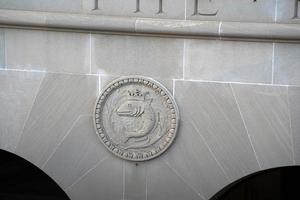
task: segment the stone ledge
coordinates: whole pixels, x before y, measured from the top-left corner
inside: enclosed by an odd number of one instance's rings
[[[89,32],[97,31],[123,33],[160,35],[184,37],[209,37],[226,38],[244,40],[254,39],[265,40],[283,40],[300,41],[300,24],[294,24],[262,23],[230,22],[204,21],[188,20],[153,19],[145,18],[121,17],[80,14],[74,14],[47,12],[26,11],[6,10],[0,9],[0,26],[4,27],[15,26],[39,28],[46,28],[78,30],[80,31]]]

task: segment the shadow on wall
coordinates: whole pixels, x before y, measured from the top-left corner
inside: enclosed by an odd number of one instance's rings
[[[258,172],[242,178],[236,181],[229,185],[224,188],[209,200],[277,200],[298,199],[299,192],[300,166],[290,166],[288,167],[283,167],[270,169]]]
[[[53,180],[40,169],[24,159],[12,153],[2,150],[0,150],[0,199],[3,200],[46,200],[50,199],[61,200],[69,200],[68,196],[64,192]]]

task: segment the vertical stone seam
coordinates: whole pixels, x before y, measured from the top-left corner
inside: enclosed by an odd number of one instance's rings
[[[89,36],[89,73],[92,74],[92,34],[90,31]]]
[[[101,76],[102,75],[98,74],[98,92],[99,94],[97,95],[100,95],[102,89],[101,86],[102,88],[101,83]]]
[[[271,68],[272,67],[271,82],[272,86],[274,83],[274,69],[275,65],[274,67],[275,63],[275,43],[273,43],[272,50],[272,64]]]
[[[219,22],[218,31],[219,39],[221,40],[222,26],[222,21]]]
[[[145,175],[146,173],[145,182],[146,182],[145,187],[146,187],[145,190],[146,188],[145,194],[146,192],[146,200],[148,200],[148,168],[146,164],[145,169]]]
[[[173,79],[173,86],[172,93],[174,99],[175,97],[175,87],[176,81],[177,80]]]
[[[184,16],[184,20],[187,20],[187,0],[185,0],[185,9]]]
[[[3,67],[2,65],[3,69],[7,69],[7,60],[6,45],[6,29],[2,29],[3,31],[3,55],[4,63],[3,61],[4,66]]]
[[[183,39],[183,52],[182,67],[182,80],[185,80],[186,64],[186,39]]]
[[[262,169],[261,164],[260,164],[258,156],[256,152],[252,141],[251,136],[249,133],[248,129],[246,125],[246,123],[244,119],[244,117],[240,108],[240,106],[238,102],[237,98],[231,83],[229,84],[232,92],[233,98],[234,96],[235,103],[239,111],[240,116],[242,120],[243,124],[247,134],[247,136],[249,140],[251,146],[254,153],[254,155],[259,167],[259,169]]]
[[[136,19],[134,25],[134,32],[137,32],[137,24],[139,20],[140,19]]]
[[[176,174],[177,178],[178,176],[180,180],[184,183],[185,183],[185,185],[193,191],[196,195],[200,197],[204,200],[206,200],[206,198],[192,186],[182,177],[184,176],[181,176],[179,172],[169,164],[166,160],[162,158],[162,161],[166,164],[168,168],[170,168],[172,172]]]
[[[291,110],[290,104],[289,91],[289,86],[286,86],[287,94],[287,102],[288,106],[289,122],[289,129],[291,141],[292,156],[293,164],[295,165],[296,163],[295,158],[294,137],[292,126]]]
[[[195,125],[194,121],[191,121],[191,124],[193,128],[194,128],[197,133],[201,138],[203,141],[205,145],[209,151],[213,158],[216,162],[225,176],[225,178],[228,180],[226,181],[232,182],[232,181],[227,173],[224,168],[218,160],[216,156],[210,147],[206,140],[200,132],[196,125]]]
[[[126,181],[125,178],[126,178],[125,175],[125,162],[123,159],[122,164],[122,187],[123,185],[122,190],[122,200],[125,200],[125,193],[126,185],[124,184],[126,184],[125,181]]]

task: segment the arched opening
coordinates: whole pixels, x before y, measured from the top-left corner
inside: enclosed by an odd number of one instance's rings
[[[53,180],[40,169],[24,159],[12,153],[2,150],[0,150],[0,199],[3,200],[46,200],[50,199],[63,200],[69,200],[68,196],[64,192]]]
[[[283,167],[270,169],[262,171],[249,175],[238,180],[232,183],[224,188],[211,198],[210,200],[273,200],[279,200],[294,199],[299,193],[299,188],[296,183],[300,180],[300,166],[291,166],[287,167]]]

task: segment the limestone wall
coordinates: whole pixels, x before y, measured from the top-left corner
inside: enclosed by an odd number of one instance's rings
[[[42,169],[64,189],[71,199],[122,199],[126,200],[159,199],[208,199],[228,184],[244,176],[260,170],[281,166],[297,165],[300,161],[300,43],[300,28],[297,11],[297,1],[289,0],[229,0],[198,1],[166,0],[161,1],[131,0],[63,0],[31,1],[0,0],[0,148],[20,155]],[[103,87],[115,78],[131,74],[149,76],[164,84],[175,97],[180,111],[180,128],[174,144],[159,158],[138,164],[122,160],[114,156],[104,148],[94,131],[92,115],[96,99]]]

